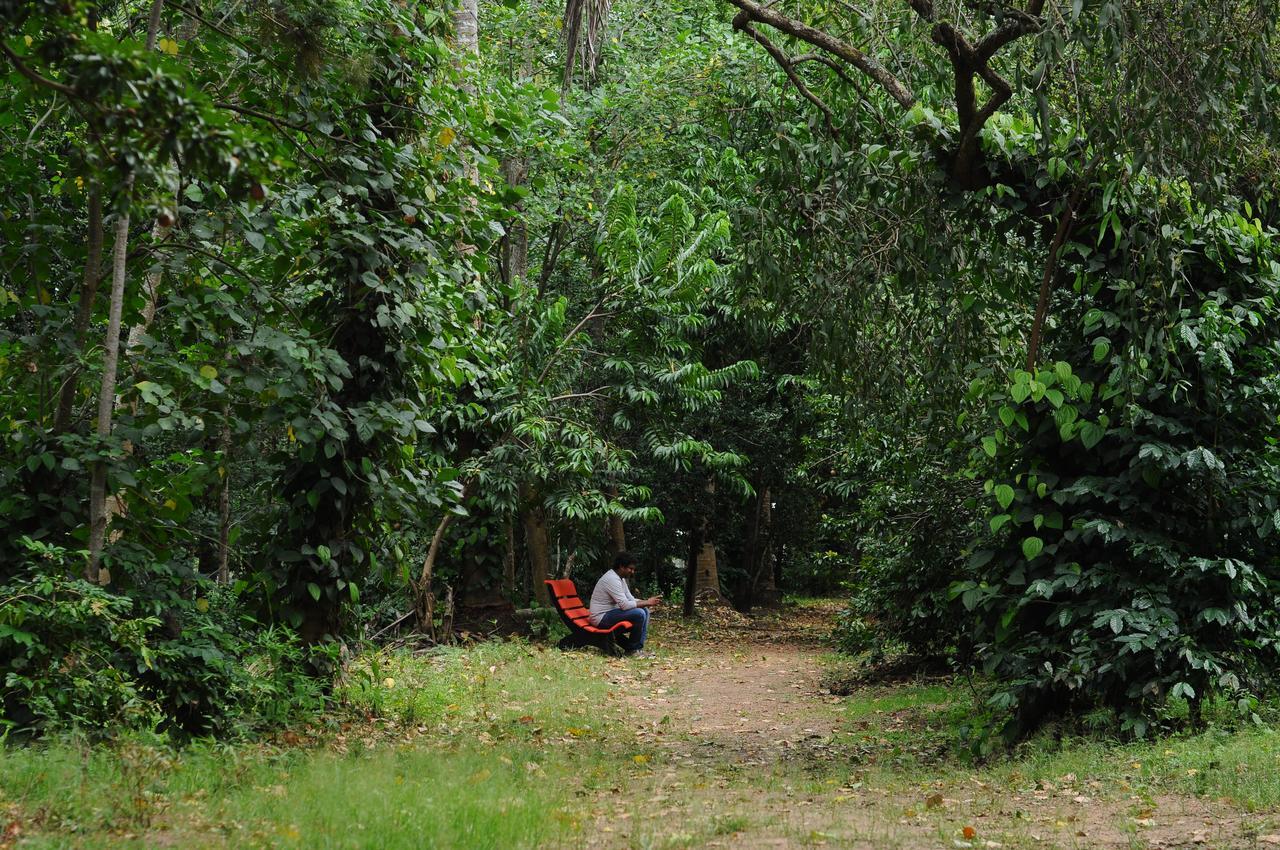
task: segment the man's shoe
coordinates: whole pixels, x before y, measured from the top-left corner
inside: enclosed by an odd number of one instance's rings
[[[656,657],[656,653],[648,650],[641,649],[626,653],[628,657],[637,658],[652,658]]]

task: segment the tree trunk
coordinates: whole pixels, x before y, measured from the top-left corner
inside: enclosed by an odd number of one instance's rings
[[[461,0],[454,13],[454,30],[456,51],[462,62],[479,55],[478,38],[478,0]],[[468,92],[474,92],[474,85],[468,82],[463,85]]]
[[[91,184],[88,202],[88,235],[87,254],[74,329],[77,355],[82,355],[101,277],[104,236],[101,184],[96,179]],[[81,370],[79,362],[73,362],[67,376],[61,385],[54,425],[54,433],[65,433],[70,429]]]
[[[702,549],[703,543],[703,529],[706,522],[699,520],[690,536],[689,547],[686,555],[683,612],[683,616],[690,617],[695,613],[695,598],[697,583],[697,568],[698,556]]]
[[[528,502],[522,513],[522,523],[525,531],[526,547],[530,564],[530,583],[533,596],[542,606],[550,605],[545,581],[550,575],[550,542],[545,509],[536,498]]]
[[[712,596],[717,600],[721,599],[716,550],[714,543],[711,539],[708,520],[714,501],[716,490],[715,480],[711,477],[704,488],[708,498],[707,510],[703,512],[702,525],[700,531],[701,547],[694,558],[696,567],[694,596],[706,595]]]
[[[626,550],[626,539],[624,522],[620,516],[611,514],[608,518],[608,548],[611,554],[615,555],[620,552]],[[613,485],[610,489],[610,500],[616,502],[618,498],[618,487]]]
[[[163,272],[157,261],[156,267],[147,272],[143,284],[144,304],[141,311],[141,321],[130,329],[127,340],[126,353],[131,360],[138,357],[142,336],[148,331],[157,311],[160,288],[163,276]],[[151,238],[152,244],[159,244],[167,239],[172,229],[172,219],[167,224],[158,219],[153,225]],[[134,371],[138,370],[135,363]]]
[[[504,281],[510,286],[522,284],[528,277],[528,227],[524,216],[523,203],[515,204],[516,216],[511,222],[502,241],[501,265]],[[523,186],[527,177],[528,163],[523,157],[510,157],[503,160],[501,167],[504,178],[511,187]]]
[[[742,553],[742,566],[748,577],[746,584],[744,597],[739,601],[743,610],[749,610],[755,603],[756,578],[758,573],[761,533],[761,524],[763,507],[767,498],[767,489],[758,481],[753,485],[756,493],[749,515],[747,536]]]
[[[133,180],[131,176],[126,178],[120,210],[115,224],[112,269],[112,284],[110,296],[108,325],[104,342],[103,375],[99,394],[96,433],[100,445],[104,445],[111,436],[119,355],[120,332],[128,246],[129,209]],[[105,585],[110,581],[110,573],[101,567],[101,559],[106,537],[107,518],[107,462],[99,459],[92,464],[90,487],[89,559],[84,576],[88,581]]]
[[[754,568],[752,584],[753,604],[767,606],[777,606],[782,598],[775,579],[775,557],[772,535],[772,491],[767,487],[762,490],[760,497],[761,503],[757,543],[757,562]]]
[[[434,615],[435,599],[431,589],[434,568],[445,534],[456,514],[447,511],[437,526],[424,560],[420,576],[414,588],[415,602],[418,629],[435,640],[435,619]]]
[[[695,596],[721,598],[716,549],[713,541],[704,539],[702,546],[696,558],[696,573]]]
[[[230,461],[232,446],[229,404],[223,403],[223,420],[220,437],[222,479],[219,500],[219,537],[217,557],[217,581],[224,585],[229,584],[229,541],[231,526],[230,493],[231,487],[231,474]]]
[[[134,177],[131,173],[124,181],[114,233],[112,276],[108,324],[104,344],[103,373],[99,396],[96,434],[100,445],[104,444],[111,436],[115,397],[115,388],[119,362],[119,344],[128,248],[128,232]],[[106,538],[107,516],[107,464],[100,459],[92,465],[90,485],[89,524],[89,556],[84,577],[91,582],[106,585],[110,580],[109,571],[101,568],[101,558]],[[164,0],[154,0],[151,9],[145,47],[149,52],[155,48]]]
[[[503,584],[503,595],[508,600],[514,600],[516,593],[516,556],[514,524],[509,515],[504,521]]]

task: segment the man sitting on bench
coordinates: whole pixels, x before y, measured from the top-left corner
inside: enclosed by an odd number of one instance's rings
[[[594,588],[589,605],[590,621],[595,626],[606,629],[623,619],[632,622],[632,628],[625,638],[619,634],[619,642],[628,655],[650,655],[643,650],[647,634],[650,608],[656,607],[662,601],[660,595],[641,600],[635,598],[628,587],[627,580],[635,575],[636,558],[628,552],[620,552],[614,557],[613,567],[600,578]]]

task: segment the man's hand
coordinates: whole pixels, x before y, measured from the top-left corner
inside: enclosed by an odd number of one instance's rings
[[[644,600],[639,603],[639,607],[650,608],[658,606],[661,602],[663,597],[659,594]]]

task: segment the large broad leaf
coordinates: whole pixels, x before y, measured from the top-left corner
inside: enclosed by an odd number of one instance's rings
[[[1022,545],[1022,551],[1025,558],[1029,560],[1033,559],[1039,555],[1044,549],[1044,543],[1042,539],[1038,537],[1032,536],[1024,539]]]
[[[1105,434],[1105,427],[1091,422],[1084,422],[1080,429],[1080,435],[1081,441],[1086,449],[1091,449],[1099,443]]]
[[[1002,509],[1007,509],[1012,503],[1014,499],[1015,493],[1012,487],[1006,484],[1001,484],[996,487],[994,491],[995,496]]]

